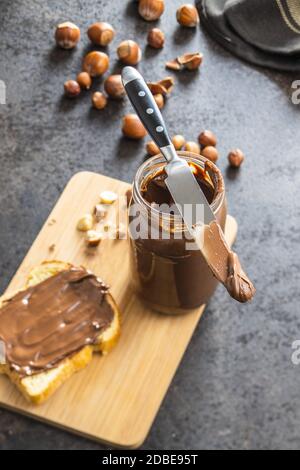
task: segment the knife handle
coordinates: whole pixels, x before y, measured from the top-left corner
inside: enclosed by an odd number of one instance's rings
[[[125,67],[122,72],[122,81],[132,105],[140,119],[150,135],[159,148],[165,147],[171,145],[171,140],[167,131],[164,120],[151,92],[145,82],[143,78],[135,68],[131,67]]]

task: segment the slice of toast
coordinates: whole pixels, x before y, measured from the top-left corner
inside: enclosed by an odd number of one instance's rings
[[[10,368],[8,364],[0,364],[0,373],[6,374],[17,386],[27,400],[35,404],[40,404],[46,400],[71,376],[77,371],[86,366],[92,359],[93,352],[97,351],[106,354],[110,351],[117,342],[120,332],[120,314],[117,306],[111,294],[107,293],[107,299],[111,306],[114,313],[113,319],[109,327],[100,334],[96,345],[92,345],[86,346],[72,356],[61,361],[56,367],[46,371],[25,377],[21,376]],[[60,272],[72,268],[71,264],[60,261],[45,261],[39,266],[33,268],[29,274],[25,287],[25,289],[35,285]],[[7,297],[4,296],[0,297],[0,309],[13,295]]]

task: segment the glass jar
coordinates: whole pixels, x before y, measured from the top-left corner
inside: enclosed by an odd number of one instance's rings
[[[159,154],[146,161],[138,170],[134,178],[132,197],[129,210],[129,228],[131,259],[131,269],[134,287],[137,292],[151,308],[163,313],[173,314],[184,313],[195,309],[207,302],[217,286],[217,282],[210,270],[200,250],[189,249],[186,242],[189,237],[180,215],[165,213],[158,210],[143,197],[142,190],[143,186],[153,175],[162,170],[166,163],[163,157]],[[223,231],[225,226],[227,211],[224,184],[220,170],[213,164],[202,156],[188,152],[177,152],[180,156],[186,159],[190,165],[198,167],[203,171],[207,162],[207,174],[213,187],[213,197],[210,205]],[[137,237],[131,226],[138,211],[138,216],[140,233]],[[148,228],[151,219],[151,230]],[[184,235],[178,238],[179,233]]]

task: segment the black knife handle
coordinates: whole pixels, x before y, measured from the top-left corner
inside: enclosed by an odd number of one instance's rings
[[[154,99],[152,94],[141,75],[132,67],[125,67],[122,73],[122,77],[124,86],[132,105],[143,124],[154,141],[158,146],[160,148],[170,145],[171,141],[162,116],[160,111]]]

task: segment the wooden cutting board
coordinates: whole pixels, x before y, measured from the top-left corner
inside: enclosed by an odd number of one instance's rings
[[[128,448],[135,448],[141,445],[146,437],[162,401],[204,309],[202,307],[187,315],[175,316],[165,316],[149,310],[135,295],[130,286],[130,278],[128,254],[128,242],[124,240],[105,240],[95,249],[88,251],[85,247],[83,236],[75,228],[78,220],[84,213],[89,212],[98,201],[100,192],[109,189],[123,195],[129,187],[127,183],[89,172],[82,172],[75,175],[69,182],[57,203],[12,280],[6,292],[14,292],[23,286],[30,269],[46,259],[58,259],[71,262],[75,265],[83,265],[89,268],[111,285],[112,293],[120,307],[122,314],[122,333],[119,342],[113,351],[105,357],[96,354],[87,368],[77,373],[62,386],[46,403],[39,406],[28,404],[16,388],[5,376],[0,376],[0,405],[48,423],[100,441],[110,445]],[[226,227],[226,238],[231,245],[237,233],[237,225],[234,219],[228,215]]]

